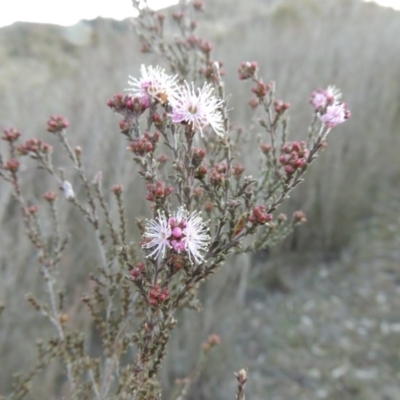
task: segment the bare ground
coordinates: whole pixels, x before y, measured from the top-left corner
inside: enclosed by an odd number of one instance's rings
[[[361,226],[351,252],[344,254],[340,260],[327,264],[311,265],[297,274],[287,274],[283,272],[282,276],[293,276],[286,284],[290,289],[289,293],[269,294],[264,290],[255,291],[248,302],[245,313],[244,327],[237,344],[237,350],[249,374],[248,399],[289,400],[339,399],[374,400],[400,400],[400,214],[400,198],[391,200],[391,206],[378,211],[377,217],[367,224]]]

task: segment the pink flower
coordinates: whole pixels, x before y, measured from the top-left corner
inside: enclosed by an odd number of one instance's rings
[[[322,91],[314,91],[311,96],[311,97],[310,101],[315,110],[317,111],[326,107],[327,103],[327,99],[326,94]]]
[[[222,136],[224,132],[223,120],[222,115],[219,109],[222,105],[223,101],[218,99],[212,94],[213,90],[212,85],[205,83],[201,89],[199,88],[195,89],[193,83],[190,86],[186,81],[184,86],[178,89],[177,94],[171,103],[173,111],[172,112],[172,121],[175,123],[184,123],[191,126],[193,130],[198,131],[203,135],[203,129],[210,125],[217,135]]]
[[[187,244],[185,239],[181,240],[173,240],[172,239],[171,244],[175,252],[179,254],[181,252],[186,250],[186,244]]]
[[[133,87],[125,90],[133,92],[133,95],[139,97],[144,106],[149,107],[151,100],[156,100],[163,104],[171,100],[177,88],[177,76],[171,76],[166,73],[165,70],[157,66],[155,67],[142,65],[140,70],[141,74],[141,78],[136,78],[129,76],[130,80],[127,83]]]
[[[326,109],[326,111],[321,117],[322,122],[327,125],[328,128],[333,128],[338,125],[342,123],[349,118],[349,112],[346,107],[345,103],[334,103],[336,104],[329,105]]]
[[[313,106],[316,111],[323,111],[327,106],[338,102],[342,96],[340,90],[334,86],[330,86],[325,90],[320,89],[312,92],[310,102]]]

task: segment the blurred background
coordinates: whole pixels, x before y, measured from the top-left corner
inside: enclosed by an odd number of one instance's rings
[[[327,149],[309,171],[305,182],[293,192],[286,211],[305,210],[308,221],[278,247],[252,256],[232,260],[202,291],[204,312],[186,311],[180,315],[180,324],[172,341],[162,379],[168,394],[175,379],[185,377],[195,364],[201,344],[211,332],[220,334],[222,341],[191,393],[190,400],[233,399],[235,388],[233,372],[246,367],[249,377],[248,399],[289,400],[323,399],[400,400],[400,10],[400,1],[386,2],[389,7],[359,0],[238,0],[209,0],[199,22],[200,34],[215,44],[214,58],[224,62],[227,93],[231,94],[232,122],[244,126],[251,124],[252,111],[246,104],[250,94],[248,85],[238,81],[236,71],[242,61],[258,61],[261,77],[277,83],[277,96],[291,103],[290,127],[294,139],[305,137],[312,110],[308,102],[311,91],[333,84],[341,88],[353,117],[330,133]],[[113,17],[85,20],[68,27],[80,18],[96,18],[96,4],[92,4],[87,15],[65,9],[59,10],[64,19],[51,13],[50,5],[37,3],[34,10],[20,0],[18,13],[2,3],[0,7],[0,113],[0,127],[16,126],[27,137],[40,137],[51,143],[53,138],[44,131],[49,114],[64,114],[71,122],[69,133],[72,143],[84,149],[88,175],[93,176],[102,169],[105,189],[121,182],[126,188],[125,198],[134,238],[134,218],[148,212],[135,175],[135,167],[118,130],[118,118],[106,106],[106,100],[126,88],[128,75],[138,75],[140,64],[157,63],[156,57],[141,54],[129,20],[118,21],[132,14],[129,0],[111,2],[114,8],[123,3],[123,11],[102,15]],[[29,292],[45,297],[32,249],[26,239],[7,185],[0,181],[0,300],[6,307],[0,319],[0,395],[8,392],[13,372],[27,370],[35,361],[35,339],[51,335],[40,317],[26,304],[25,294]],[[94,238],[65,202],[64,221],[72,236],[72,245],[59,276],[69,289],[70,313],[75,313],[77,326],[85,326],[85,314],[81,310],[79,298],[86,289],[88,273],[97,267],[90,254]],[[35,205],[47,189],[58,189],[42,172],[32,170],[28,164],[23,172],[29,200]],[[38,377],[31,399],[56,399],[61,373],[55,368]],[[67,160],[59,156],[57,163],[66,166]],[[41,23],[12,22],[32,19]],[[160,1],[155,7],[167,6],[167,2]],[[82,13],[86,1],[79,2]]]

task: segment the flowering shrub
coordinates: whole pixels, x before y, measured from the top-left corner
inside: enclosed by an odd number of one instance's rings
[[[265,83],[258,73],[257,62],[243,62],[239,69],[239,79],[252,82],[250,106],[258,113],[259,126],[264,131],[259,140],[259,170],[257,176],[250,176],[240,161],[240,151],[250,136],[230,125],[228,103],[224,88],[222,63],[211,60],[212,45],[194,35],[196,25],[190,16],[189,5],[183,2],[181,12],[173,14],[173,19],[180,29],[181,37],[168,46],[163,31],[164,16],[139,7],[139,2],[133,2],[140,14],[135,26],[145,52],[155,52],[168,63],[171,73],[158,66],[141,66],[140,77],[130,76],[125,94],[118,94],[108,101],[108,107],[123,117],[118,126],[139,173],[146,185],[149,216],[136,221],[141,238],[138,244],[128,237],[122,185],[116,183],[111,189],[118,211],[117,217],[112,213],[102,187],[102,173],[90,179],[85,172],[84,150],[72,145],[67,130],[69,123],[63,116],[51,116],[46,131],[56,136],[77,174],[79,180],[73,183],[65,170],[53,167],[53,147],[38,139],[22,140],[20,131],[5,129],[2,139],[7,143],[9,154],[0,158],[0,176],[13,187],[15,199],[21,211],[27,235],[38,254],[37,260],[48,292],[48,302],[44,303],[29,295],[28,302],[54,325],[56,337],[40,345],[38,363],[32,371],[19,378],[9,398],[22,398],[27,394],[33,376],[57,357],[66,370],[68,398],[125,399],[160,399],[161,390],[157,379],[176,320],[177,309],[193,306],[199,286],[223,265],[228,255],[257,251],[271,245],[288,235],[294,226],[305,221],[305,214],[298,210],[290,219],[278,211],[293,189],[303,181],[305,172],[325,148],[328,132],[351,116],[338,91],[332,87],[312,93],[313,116],[306,141],[288,141],[287,116],[290,104],[276,98],[274,83]],[[92,229],[98,248],[98,273],[90,277],[95,284],[92,293],[83,295],[82,299],[101,338],[102,354],[98,357],[91,356],[80,331],[71,327],[64,303],[65,290],[57,278],[57,270],[68,247],[68,235],[60,222],[59,214],[65,206],[54,191],[48,190],[42,195],[50,214],[53,231],[47,237],[41,228],[46,215],[40,206],[30,204],[29,195],[24,192],[19,173],[27,157],[34,159],[38,166],[52,175],[65,200],[78,210]],[[240,370],[236,375],[238,384],[237,398],[242,400],[247,377],[246,371]],[[197,374],[193,374],[179,385],[175,398],[183,398]],[[220,341],[218,337],[212,335],[202,348],[205,354]],[[204,9],[201,0],[191,3],[196,13]]]

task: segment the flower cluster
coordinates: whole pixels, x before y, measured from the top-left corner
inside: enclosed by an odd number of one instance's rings
[[[125,117],[130,114],[137,117],[141,115],[148,107],[143,103],[139,97],[134,97],[129,94],[125,96],[119,93],[112,98],[107,101],[107,105],[116,112],[125,116]]]
[[[10,128],[8,129],[4,129],[3,131],[3,135],[1,138],[2,140],[10,142],[14,142],[18,140],[22,133],[14,128]]]
[[[294,141],[285,143],[282,147],[282,154],[279,159],[280,163],[284,166],[285,171],[290,177],[293,173],[302,168],[307,164],[307,159],[309,155],[309,151],[305,141],[298,142]]]
[[[145,107],[149,107],[152,101],[157,101],[162,104],[165,104],[171,100],[174,96],[177,89],[177,76],[169,76],[165,71],[165,70],[158,66],[155,67],[142,65],[140,70],[141,74],[141,78],[135,78],[130,75],[128,83],[133,88],[125,89],[132,92],[134,96],[138,96]]]
[[[232,170],[232,175],[237,179],[239,179],[242,175],[245,170],[245,168],[242,164],[238,163],[237,163],[233,165]]]
[[[134,281],[141,278],[145,271],[145,265],[143,262],[139,262],[135,268],[132,268],[130,272],[131,276],[131,277]]]
[[[246,80],[254,77],[258,69],[258,65],[257,62],[252,61],[254,62],[243,62],[238,70],[239,79],[242,80]]]
[[[216,187],[220,186],[224,181],[226,177],[227,170],[227,166],[226,162],[221,162],[217,164],[211,169],[211,170],[209,174],[209,180],[212,185]]]
[[[19,160],[18,160],[14,158],[10,158],[2,167],[3,169],[10,172],[14,172],[14,173],[19,170],[20,164]]]
[[[199,165],[200,166],[206,155],[206,151],[204,149],[200,148],[194,148],[192,152],[192,164],[196,169]]]
[[[330,129],[342,123],[346,120],[350,118],[350,112],[346,104],[340,101],[341,97],[341,93],[338,89],[333,86],[329,86],[325,91],[320,89],[313,92],[311,96],[310,102],[320,117],[321,121]]]
[[[51,116],[47,124],[47,131],[51,133],[55,133],[60,132],[69,126],[69,121],[65,118],[62,116]]]
[[[146,240],[142,247],[150,251],[147,257],[160,258],[165,258],[168,249],[175,254],[186,253],[190,261],[195,263],[199,263],[203,260],[203,256],[208,246],[210,237],[207,228],[198,212],[191,213],[180,207],[177,212],[168,218],[164,213],[158,211],[158,218],[148,221],[144,236]]]
[[[254,207],[248,219],[252,224],[261,225],[272,221],[273,217],[272,214],[267,213],[265,205],[261,205]]]
[[[42,196],[44,200],[48,201],[50,203],[54,202],[57,198],[58,196],[58,194],[54,192],[49,190],[50,191],[46,191],[43,196]]]
[[[274,109],[277,114],[282,114],[287,110],[290,108],[290,103],[282,101],[283,100],[275,100],[274,103]]]
[[[25,142],[17,147],[17,152],[21,155],[30,155],[45,154],[49,154],[52,150],[52,146],[43,141],[43,140],[35,138],[31,138],[33,139],[29,139]]]
[[[160,136],[160,132],[156,132],[152,135],[148,132],[146,132],[143,137],[135,138],[130,144],[128,148],[136,155],[141,156],[145,156],[145,155],[154,151],[158,142]]]
[[[222,114],[220,110],[223,104],[223,100],[217,99],[213,94],[213,87],[209,84],[205,83],[202,88],[195,88],[194,84],[185,81],[182,85],[178,85],[177,80],[177,76],[170,76],[160,67],[147,66],[141,65],[141,78],[135,78],[131,76],[128,84],[133,87],[126,89],[132,92],[132,95],[139,99],[143,107],[148,108],[152,102],[157,102],[163,106],[169,106],[170,111],[169,115],[174,124],[181,124],[189,126],[195,134],[198,130],[203,136],[203,130],[210,125],[216,134],[222,136],[224,133],[224,126]],[[108,101],[109,106],[119,113],[130,105],[129,100],[120,96]]]
[[[150,291],[149,292],[149,304],[154,307],[156,307],[161,304],[165,302],[168,298],[170,294],[168,290],[167,289],[163,289],[158,285],[154,285]]]
[[[155,182],[157,183],[151,183],[147,184],[146,189],[147,187],[147,192],[146,199],[149,201],[153,201],[153,202],[160,199],[164,199],[168,197],[172,194],[173,190],[173,186],[166,186],[164,182],[160,181]]]

